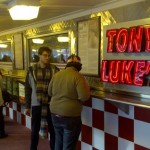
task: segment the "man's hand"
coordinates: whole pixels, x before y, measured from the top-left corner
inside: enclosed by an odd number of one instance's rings
[[[25,115],[31,116],[30,115],[30,108],[26,108],[28,109],[25,109]]]

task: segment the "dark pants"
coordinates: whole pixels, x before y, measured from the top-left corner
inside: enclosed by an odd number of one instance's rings
[[[1,105],[0,108],[0,136],[3,136],[5,133],[4,125],[5,127],[4,120],[3,111],[3,107]]]
[[[76,148],[76,147],[81,130],[81,124],[82,126],[81,117],[65,117],[59,116],[52,114],[52,119],[55,131],[55,150],[75,150]]]
[[[39,138],[40,125],[41,119],[41,106],[36,106],[32,107],[32,112],[31,127],[31,143],[30,150],[37,150],[37,149]],[[50,134],[50,149],[53,150],[54,150],[55,142],[55,135],[54,128],[52,122],[50,110],[48,105],[47,107],[48,111],[47,118],[48,127],[48,131]]]

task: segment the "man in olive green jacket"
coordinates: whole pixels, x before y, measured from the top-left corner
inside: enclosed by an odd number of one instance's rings
[[[89,99],[90,95],[90,89],[84,78],[79,72],[81,69],[82,64],[79,57],[74,55],[71,55],[68,59],[67,64],[65,69],[55,74],[51,81],[49,85],[48,92],[48,93],[51,97],[50,108],[52,115],[52,119],[55,131],[55,150],[75,150],[79,135],[81,130],[81,126],[82,124],[81,120],[82,102],[83,102]]]

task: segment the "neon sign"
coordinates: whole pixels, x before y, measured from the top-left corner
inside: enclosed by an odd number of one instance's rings
[[[146,27],[144,28],[143,26],[139,26],[137,27],[130,27],[129,30],[129,32],[127,28],[122,28],[118,30],[116,29],[108,30],[106,34],[107,39],[108,37],[107,52],[116,52],[120,53],[129,52],[142,52],[140,51],[150,52],[150,27]],[[144,47],[143,49],[141,48]]]
[[[127,84],[131,85],[142,86],[144,82],[144,77],[149,75],[150,73],[150,61],[142,60],[103,60],[102,62],[101,75],[101,81],[106,82],[110,82],[114,84],[118,83],[123,84]],[[124,28],[107,30],[106,35],[108,39],[107,48],[107,52],[110,53],[123,53],[127,52],[128,53],[132,52],[136,53],[143,52],[150,52],[150,27],[139,26],[135,27],[136,26],[132,27],[128,28],[130,29]]]

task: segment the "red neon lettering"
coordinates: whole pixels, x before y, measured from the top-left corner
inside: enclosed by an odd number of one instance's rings
[[[140,52],[141,50],[142,39],[143,31],[143,27],[141,26],[137,27],[132,27],[130,28],[129,39],[128,48],[128,52]]]
[[[122,61],[110,61],[109,70],[109,79],[111,83],[118,83],[119,79],[120,66],[121,62]]]
[[[128,61],[128,64],[126,64],[125,69],[124,75],[124,79],[125,83],[130,84],[132,84],[131,71],[133,67],[134,63],[134,61]]]
[[[145,29],[145,35],[146,39],[145,50],[146,52],[150,52],[150,28],[148,27],[146,28]]]
[[[101,81],[106,82],[108,81],[108,76],[106,75],[107,69],[107,61],[102,61],[102,65],[101,74]]]
[[[133,81],[134,85],[141,86],[143,85],[143,78],[142,78],[145,72],[145,68],[144,70],[145,66],[145,61],[137,61],[136,60],[135,65],[134,69],[135,67],[134,72]]]
[[[128,52],[133,52],[133,39],[135,35],[136,27],[132,27],[130,28],[129,37],[128,50]]]
[[[123,28],[119,29],[119,30],[117,34],[116,41],[116,51],[120,53],[121,53],[125,52],[127,47],[128,41],[128,32],[126,28]]]
[[[106,60],[102,62],[102,68],[101,77],[101,81],[114,83],[131,84],[138,86],[142,86],[144,83],[144,77],[150,73],[150,61],[136,61],[132,60],[126,61],[128,60],[123,61],[119,60],[115,61],[116,60]]]
[[[130,27],[129,32],[128,34],[128,30],[126,28],[122,28],[118,30],[116,29],[107,30],[106,35],[107,38],[108,36],[107,51],[108,52],[116,52],[116,51],[120,53],[127,52],[142,52],[140,51],[150,52],[150,27],[138,26],[139,27],[134,26],[136,27]]]
[[[113,30],[108,30],[106,34],[106,37],[108,37],[107,52],[113,52],[114,44],[113,46],[114,40],[115,35],[116,37],[116,29],[111,29]]]
[[[124,77],[126,65],[127,61],[123,61],[121,64],[120,75],[120,83],[124,84],[125,82],[125,75]]]
[[[150,61],[147,61],[145,69],[145,74],[148,75],[150,71]]]

